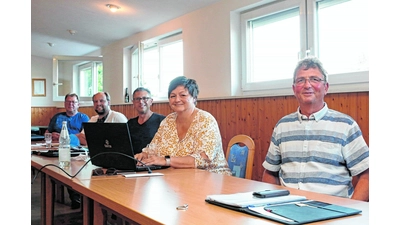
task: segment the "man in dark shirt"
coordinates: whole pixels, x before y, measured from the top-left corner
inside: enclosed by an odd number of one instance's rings
[[[130,131],[131,138],[134,150],[134,154],[141,153],[143,148],[144,148],[150,143],[158,129],[161,122],[166,116],[152,112],[150,108],[152,104],[153,100],[151,97],[151,92],[147,88],[139,87],[133,92],[133,96],[132,100],[135,109],[138,113],[137,117],[129,119],[127,123],[129,127]]]

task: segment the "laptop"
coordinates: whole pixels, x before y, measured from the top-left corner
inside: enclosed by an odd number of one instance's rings
[[[59,157],[59,154],[58,147],[53,147],[48,150],[42,149],[36,151],[32,151],[32,154],[49,157]],[[71,157],[75,157],[81,155],[79,154],[85,153],[85,151],[83,147],[71,147]]]
[[[134,152],[129,129],[127,123],[93,123],[85,122],[83,125],[89,152],[92,164],[104,168],[115,168],[121,172],[128,171],[132,171],[136,172],[163,169],[169,167],[156,165],[142,166],[136,166],[137,162],[134,158]]]
[[[31,134],[31,141],[40,141],[44,140],[44,136],[42,135],[35,134]]]

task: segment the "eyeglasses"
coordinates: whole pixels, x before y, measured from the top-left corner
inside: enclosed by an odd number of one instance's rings
[[[79,102],[77,101],[65,101],[65,103],[70,104],[77,104]]]
[[[150,99],[152,98],[150,97],[143,97],[141,98],[133,98],[132,101],[136,102],[140,102],[142,100],[145,102],[149,100]]]
[[[97,168],[92,171],[92,176],[110,175],[117,175],[118,170],[117,170],[114,168],[108,168],[104,174],[104,172],[102,168]]]
[[[325,81],[325,80],[318,77],[312,76],[308,78],[300,77],[302,78],[297,78],[295,81],[295,85],[300,86],[304,85],[307,80],[309,81],[311,85],[315,85],[320,83],[321,81]]]

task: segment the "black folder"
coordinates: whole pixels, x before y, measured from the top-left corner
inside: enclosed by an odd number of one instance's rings
[[[290,225],[295,224],[304,224],[319,221],[359,214],[363,211],[360,210],[341,206],[318,201],[306,200],[273,204],[269,204],[253,206],[237,206],[220,202],[212,198],[207,197],[205,201],[209,203],[229,209],[245,213],[267,219]]]

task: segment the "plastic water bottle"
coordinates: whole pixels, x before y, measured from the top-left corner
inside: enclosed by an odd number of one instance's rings
[[[61,132],[59,138],[59,166],[62,168],[67,169],[70,167],[71,159],[70,140],[69,133],[67,127],[67,121],[63,121],[62,126]]]

